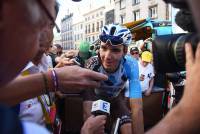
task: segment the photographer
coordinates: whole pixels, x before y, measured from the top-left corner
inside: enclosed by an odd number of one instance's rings
[[[200,126],[199,125],[199,121],[200,117],[198,116],[200,112],[199,103],[200,99],[199,98],[199,84],[200,72],[199,74],[200,63],[199,58],[200,60],[200,45],[199,43],[194,57],[193,54],[192,48],[190,44],[186,44],[186,72],[187,70],[186,79],[186,83],[183,96],[181,100],[177,106],[169,112],[165,118],[151,130],[146,133],[149,134],[160,134],[162,131],[162,134],[183,134],[185,133],[190,134],[199,133]]]
[[[190,0],[186,1],[172,0],[171,2],[176,6],[183,7],[181,8],[187,9],[189,6],[192,13],[191,15],[190,13],[190,19],[187,18],[186,24],[184,24],[184,28],[186,28],[190,30],[193,29],[193,30],[198,31],[198,35],[196,32],[197,39],[198,38],[195,42],[192,39],[195,35],[191,36],[189,41],[187,40],[176,41],[179,43],[184,46],[182,47],[184,51],[184,47],[185,48],[186,60],[186,65],[185,63],[186,71],[186,82],[183,96],[179,103],[168,113],[164,119],[153,128],[149,131],[148,130],[147,134],[161,134],[159,133],[166,134],[195,134],[199,133],[200,129],[200,124],[199,126],[200,118],[199,114],[200,112],[200,103],[199,92],[200,86],[199,88],[200,79],[199,81],[200,75],[199,69],[200,67],[200,43],[196,44],[199,40],[200,25],[200,16],[198,12],[199,8],[199,1],[197,0]],[[191,21],[196,24],[196,28],[194,29],[194,25],[191,25]],[[180,65],[176,67],[179,67],[179,68],[176,69],[180,69]],[[190,43],[184,43],[186,42],[192,42]],[[186,10],[187,14],[188,16],[188,13]],[[193,18],[192,20],[191,18],[192,16]],[[186,36],[188,35],[190,34],[186,34]],[[184,56],[184,54],[180,56]],[[193,51],[196,50],[196,52]],[[185,18],[187,17],[182,17]],[[183,35],[182,38],[183,40]]]
[[[13,82],[12,80],[18,75],[25,66],[36,54],[38,50],[39,46],[39,38],[41,33],[45,28],[49,26],[49,22],[55,23],[53,18],[55,1],[51,0],[46,1],[44,0],[20,0],[4,1],[4,0],[0,2],[0,11],[1,17],[0,22],[0,35],[1,43],[0,47],[1,51],[0,55],[3,60],[1,62],[0,71],[1,103],[16,103],[39,95],[45,93],[44,89],[45,83],[43,80],[42,74],[37,74],[23,78],[18,79],[16,87],[18,90],[11,88],[10,90],[6,90],[5,85],[12,86]],[[62,84],[60,86],[72,87],[81,88],[85,85],[86,86],[99,86],[99,83],[96,81],[99,77],[99,80],[105,80],[107,76],[84,69],[77,67],[63,67],[65,68],[56,69],[56,71],[59,76],[58,78]],[[0,110],[1,114],[0,131],[1,134],[9,134],[13,133],[17,134],[26,133],[40,133],[45,134],[49,132],[41,128],[36,125],[29,122],[20,122],[15,114],[13,114],[11,110],[1,105]],[[49,84],[50,88],[53,84],[49,78]],[[75,76],[72,75],[75,71],[79,73]],[[30,87],[30,90],[25,90],[25,86]],[[27,85],[20,86],[23,81]]]

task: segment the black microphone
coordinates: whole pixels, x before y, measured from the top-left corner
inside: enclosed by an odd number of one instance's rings
[[[92,109],[91,112],[94,116],[102,115],[106,115],[107,117],[110,113],[110,103],[106,101],[100,100],[96,100],[98,101],[94,101],[92,105]]]

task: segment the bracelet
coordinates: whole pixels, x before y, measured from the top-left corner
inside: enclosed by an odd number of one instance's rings
[[[54,87],[54,88],[55,93],[58,89],[58,78],[55,70],[53,68],[51,71]]]
[[[47,79],[46,75],[42,72],[41,73],[43,78],[44,84],[45,94],[49,94],[48,87]]]

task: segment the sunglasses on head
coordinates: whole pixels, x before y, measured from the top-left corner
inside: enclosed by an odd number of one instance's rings
[[[99,37],[99,38],[102,42],[107,43],[107,41],[110,41],[111,45],[116,46],[117,45],[121,45],[123,43],[123,39],[121,37],[117,36],[113,36],[105,34],[101,34]]]

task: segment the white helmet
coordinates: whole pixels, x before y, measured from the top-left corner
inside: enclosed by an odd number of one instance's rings
[[[99,37],[101,41],[106,42],[109,40],[112,44],[113,45],[117,45],[122,44],[126,46],[130,45],[132,39],[132,35],[129,29],[124,26],[112,24],[108,24],[110,25],[105,25],[102,29],[102,31]]]

